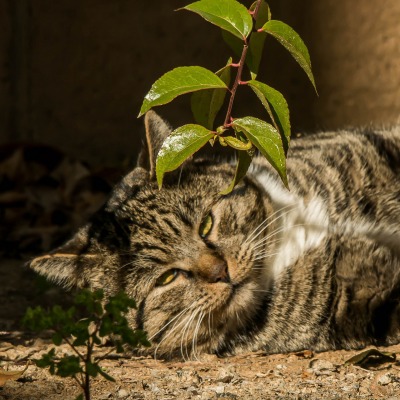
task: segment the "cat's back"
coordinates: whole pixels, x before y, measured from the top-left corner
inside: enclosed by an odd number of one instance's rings
[[[372,189],[376,192],[393,191],[399,186],[400,168],[400,125],[389,129],[374,130],[370,129],[358,130],[342,130],[306,135],[292,140],[287,159],[287,171],[291,195],[309,196],[316,195],[324,197],[336,192],[335,201],[345,197],[349,198],[355,195]],[[255,161],[254,174],[265,188],[281,192],[284,189],[277,176],[272,170],[265,159],[258,157]],[[339,201],[338,205],[343,202]]]

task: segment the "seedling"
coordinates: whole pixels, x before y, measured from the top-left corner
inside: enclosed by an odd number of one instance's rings
[[[72,377],[82,389],[83,393],[78,396],[76,400],[90,400],[90,387],[91,379],[100,375],[111,382],[115,380],[99,366],[101,359],[93,357],[94,346],[102,344],[101,338],[107,337],[112,343],[111,351],[123,352],[126,345],[132,348],[150,345],[146,338],[146,334],[140,330],[132,330],[129,326],[125,315],[130,309],[136,307],[134,300],[130,298],[123,292],[111,297],[104,303],[104,293],[100,290],[92,292],[88,290],[83,290],[75,297],[74,305],[66,310],[56,304],[51,310],[47,311],[40,307],[28,308],[22,322],[24,326],[33,331],[40,332],[46,330],[53,330],[52,341],[57,347],[63,342],[68,343],[75,355],[65,355],[61,358],[57,357],[54,347],[40,359],[34,361],[39,368],[49,368],[50,373],[63,377]],[[78,315],[83,315],[82,319]]]
[[[238,163],[233,181],[222,193],[228,194],[246,173],[250,165],[256,149],[267,159],[277,172],[285,185],[288,186],[286,171],[286,157],[290,141],[291,131],[288,105],[282,94],[266,84],[257,80],[260,63],[266,36],[271,35],[287,49],[305,72],[315,89],[315,83],[311,68],[310,57],[306,46],[298,34],[289,26],[283,22],[272,19],[270,8],[265,0],[257,0],[248,9],[236,0],[201,0],[181,8],[195,13],[222,29],[224,39],[240,59],[235,63],[230,58],[225,66],[215,73],[200,66],[178,67],[165,74],[154,83],[144,99],[139,116],[156,106],[168,103],[180,95],[193,92],[191,103],[193,115],[196,123],[182,126],[173,131],[161,148],[156,161],[156,176],[160,189],[165,173],[176,169],[187,159],[209,142],[213,146],[217,141],[223,146],[228,146],[236,150]],[[233,106],[238,90],[242,86],[251,89],[263,104],[271,123],[251,116],[236,118],[232,115]],[[217,115],[224,104],[226,93],[230,94],[224,121],[221,125],[214,125]],[[236,70],[236,75],[231,85],[231,70]],[[248,71],[248,79],[244,79],[245,66]]]

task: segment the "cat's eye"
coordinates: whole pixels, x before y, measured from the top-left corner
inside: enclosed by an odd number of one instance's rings
[[[169,284],[173,282],[178,275],[178,270],[176,269],[170,269],[164,273],[158,278],[156,282],[156,286],[164,286]]]
[[[199,228],[199,235],[203,238],[205,238],[210,232],[212,228],[213,224],[213,219],[211,214],[208,214],[203,220]]]

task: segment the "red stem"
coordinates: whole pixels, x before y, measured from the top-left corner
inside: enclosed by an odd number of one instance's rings
[[[233,104],[238,86],[243,83],[241,79],[243,69],[245,62],[246,57],[248,48],[247,40],[244,38],[244,44],[240,60],[238,64],[231,64],[233,65],[238,67],[238,68],[235,80],[231,90],[230,89],[231,94],[229,103],[226,116],[225,118],[224,127],[227,128],[231,126],[231,122],[232,118],[231,114],[232,112]],[[261,4],[261,0],[258,0],[254,10],[251,14],[255,22],[256,21],[259,11]]]
[[[259,11],[261,4],[261,0],[258,0],[255,8],[252,14],[253,19],[256,21]]]
[[[236,76],[233,86],[231,90],[231,95],[228,107],[227,113],[225,118],[224,127],[229,127],[229,125],[231,121],[231,115],[233,104],[235,97],[237,89],[241,80],[241,77],[244,65],[247,52],[248,48],[248,44],[244,44],[242,54],[239,63],[239,65]]]

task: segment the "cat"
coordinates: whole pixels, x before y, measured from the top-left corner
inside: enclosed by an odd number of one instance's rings
[[[193,158],[177,171],[166,175],[163,188],[159,190],[155,181],[155,159],[163,141],[171,132],[170,126],[152,110],[145,115],[146,141],[137,166],[116,186],[107,202],[73,238],[55,251],[32,260],[29,265],[40,274],[67,287],[103,288],[108,296],[124,289],[137,303],[138,308],[127,315],[132,327],[146,330],[152,345],[149,351],[156,355],[193,357],[202,352],[224,355],[260,350],[266,353],[293,352],[308,349],[316,351],[361,348],[368,345],[390,345],[400,341],[400,129],[327,132],[292,140],[287,165],[290,190],[285,188],[277,174],[263,157],[255,157],[249,173],[229,195],[219,194],[228,185],[234,174],[234,163],[208,158]]]

